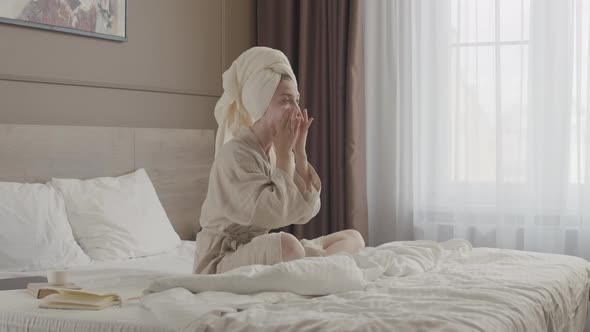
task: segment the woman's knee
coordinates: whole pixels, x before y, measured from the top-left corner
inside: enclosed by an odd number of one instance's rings
[[[290,234],[286,233],[281,233],[281,245],[282,255],[283,261],[289,261],[305,257],[305,251],[303,247],[297,238]]]
[[[357,231],[352,229],[348,229],[343,231],[345,234],[347,239],[360,249],[365,247],[365,243],[364,239],[361,234]]]

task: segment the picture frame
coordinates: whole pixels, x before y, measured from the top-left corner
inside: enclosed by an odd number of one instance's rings
[[[0,5],[0,23],[17,25],[91,37],[123,42],[127,41],[127,0],[1,0]]]

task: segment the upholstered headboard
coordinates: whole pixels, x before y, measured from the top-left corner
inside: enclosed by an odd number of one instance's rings
[[[174,227],[182,239],[193,239],[199,228],[199,219],[201,207],[206,195],[209,174],[214,156],[214,130],[137,128],[29,125],[0,125],[0,181],[25,182],[45,182],[54,177],[84,179],[103,176],[119,176],[133,171],[139,168],[145,168]]]

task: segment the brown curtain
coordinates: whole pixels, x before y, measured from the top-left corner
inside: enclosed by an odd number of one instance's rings
[[[366,190],[364,91],[364,68],[362,29],[362,0],[257,0],[257,45],[279,49],[287,55],[297,76],[301,95],[302,109],[307,108],[314,121],[310,130],[307,148],[308,158],[322,180],[323,190],[321,195],[322,207],[318,215],[306,225],[296,225],[283,229],[300,238],[312,238],[345,229],[357,229],[367,240],[368,226]]]

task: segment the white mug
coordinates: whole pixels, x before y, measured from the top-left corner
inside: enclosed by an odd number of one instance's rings
[[[50,285],[57,286],[61,286],[65,285],[68,281],[68,275],[67,271],[63,270],[51,270],[47,272],[47,276],[48,284]]]

